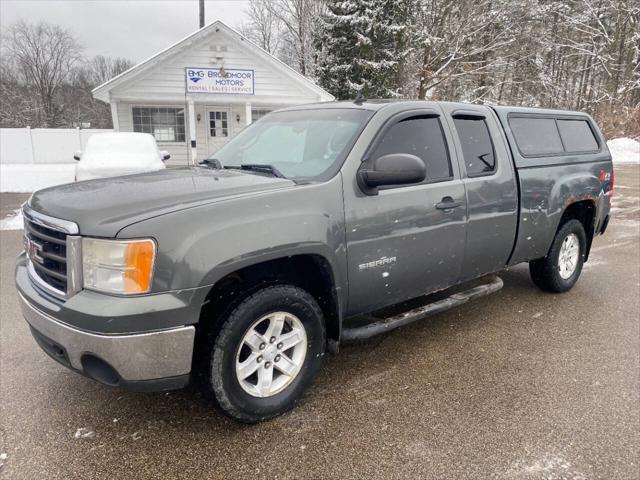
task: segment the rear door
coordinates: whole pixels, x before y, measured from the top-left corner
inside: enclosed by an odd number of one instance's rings
[[[380,156],[395,153],[405,153],[419,156],[426,163],[427,179],[421,184],[380,188],[378,195],[368,196],[358,190],[345,192],[345,209],[349,286],[349,300],[348,315],[354,315],[397,303],[456,283],[460,274],[465,247],[466,205],[464,186],[459,177],[459,169],[452,155],[451,137],[441,117],[441,112],[437,108],[404,112],[394,116],[381,128],[371,144],[371,151],[366,153],[363,168]]]
[[[467,237],[464,264],[462,268],[461,281],[472,279],[484,274],[497,271],[505,267],[512,251],[516,236],[518,205],[518,192],[513,164],[503,131],[493,111],[487,107],[471,105],[442,104],[444,115],[452,131],[463,183],[465,187],[468,221],[466,233]]]

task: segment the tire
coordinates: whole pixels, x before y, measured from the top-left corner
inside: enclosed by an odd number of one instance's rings
[[[563,224],[557,233],[546,257],[528,262],[532,281],[541,289],[548,292],[561,293],[570,290],[576,283],[581,273],[583,267],[586,249],[586,236],[584,228],[580,221],[573,219]],[[563,264],[568,265],[561,261],[561,254],[565,254],[563,247],[564,242],[577,242],[579,248],[574,268],[563,269]]]
[[[238,303],[225,318],[215,338],[210,342],[205,386],[220,411],[233,419],[245,423],[254,423],[275,417],[292,409],[312,383],[318,373],[325,350],[325,330],[322,312],[315,299],[306,291],[290,285],[277,285],[260,289]],[[255,367],[255,371],[244,380],[239,378]],[[280,320],[284,326],[280,328],[282,334],[276,334]],[[267,388],[269,370],[273,379]],[[282,368],[289,371],[291,375],[284,375]],[[298,342],[288,349],[293,342]]]

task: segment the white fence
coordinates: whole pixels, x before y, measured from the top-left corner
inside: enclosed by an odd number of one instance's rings
[[[83,150],[90,136],[95,133],[108,132],[113,130],[101,129],[57,129],[4,128],[0,130],[0,164],[49,164],[74,163],[73,153],[78,150]]]

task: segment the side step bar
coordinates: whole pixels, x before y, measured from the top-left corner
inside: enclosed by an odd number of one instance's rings
[[[344,328],[341,337],[341,341],[363,340],[395,329],[463,304],[470,300],[490,294],[499,291],[503,286],[503,282],[500,277],[492,275],[486,278],[487,282],[464,291],[453,294],[443,299],[387,318],[381,319],[362,326]]]

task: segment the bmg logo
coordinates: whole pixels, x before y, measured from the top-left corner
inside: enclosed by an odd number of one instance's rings
[[[205,78],[205,72],[201,70],[188,70],[187,73],[188,78],[193,82],[196,83],[201,80],[204,76]]]

